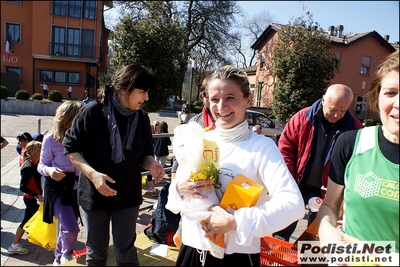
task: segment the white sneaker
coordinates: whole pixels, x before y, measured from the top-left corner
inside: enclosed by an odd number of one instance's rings
[[[59,261],[58,263],[56,258],[55,260],[54,260],[52,265],[55,266],[59,266],[60,265]]]
[[[29,250],[25,248],[20,244],[18,244],[14,249],[11,245],[8,249],[8,253],[11,254],[25,254],[29,253]]]
[[[62,255],[60,261],[61,264],[63,264],[67,262],[72,260],[72,255]]]
[[[160,192],[158,189],[156,189],[152,191],[152,197],[158,197],[158,196]]]

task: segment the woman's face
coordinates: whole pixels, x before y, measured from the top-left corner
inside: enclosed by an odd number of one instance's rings
[[[238,125],[244,121],[246,109],[251,106],[252,100],[252,95],[250,94],[248,98],[244,98],[243,94],[240,88],[237,84],[230,80],[223,80],[218,79],[211,81],[208,87],[208,92],[210,104],[210,110],[215,120],[217,125],[224,129],[230,129]]]
[[[120,103],[123,107],[128,108],[132,110],[139,110],[143,103],[149,99],[148,96],[148,92],[147,92],[142,89],[135,88],[135,89],[130,92],[131,93],[126,92],[126,91],[122,93],[122,95],[120,99]]]
[[[391,141],[398,144],[399,142],[399,72],[393,71],[386,76],[382,79],[381,84],[381,90],[379,94],[379,105],[380,117],[382,122],[383,128],[383,132],[386,138]]]
[[[18,143],[24,150],[29,142],[28,140],[18,139]]]

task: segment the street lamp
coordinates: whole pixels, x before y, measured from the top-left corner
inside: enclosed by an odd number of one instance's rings
[[[189,113],[193,112],[192,111],[192,92],[193,78],[194,70],[196,66],[196,58],[199,53],[197,52],[189,52],[189,55],[191,59],[191,71],[190,88],[189,105]]]

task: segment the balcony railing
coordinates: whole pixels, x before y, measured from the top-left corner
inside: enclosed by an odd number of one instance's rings
[[[73,57],[82,58],[94,59],[94,55],[95,47],[93,46],[76,45],[63,43],[51,42],[51,53],[52,55]]]
[[[78,5],[68,4],[70,5],[60,3],[54,1],[53,5],[53,15],[58,16],[65,16],[79,18],[90,19],[94,20],[96,17],[97,8],[93,7],[89,7]]]

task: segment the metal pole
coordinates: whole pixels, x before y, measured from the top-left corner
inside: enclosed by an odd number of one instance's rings
[[[191,73],[190,88],[189,105],[189,115],[192,111],[192,88],[193,80],[193,76],[195,65],[195,59],[192,59],[191,66]]]
[[[41,120],[39,117],[38,122],[38,132],[40,135],[41,131]]]

